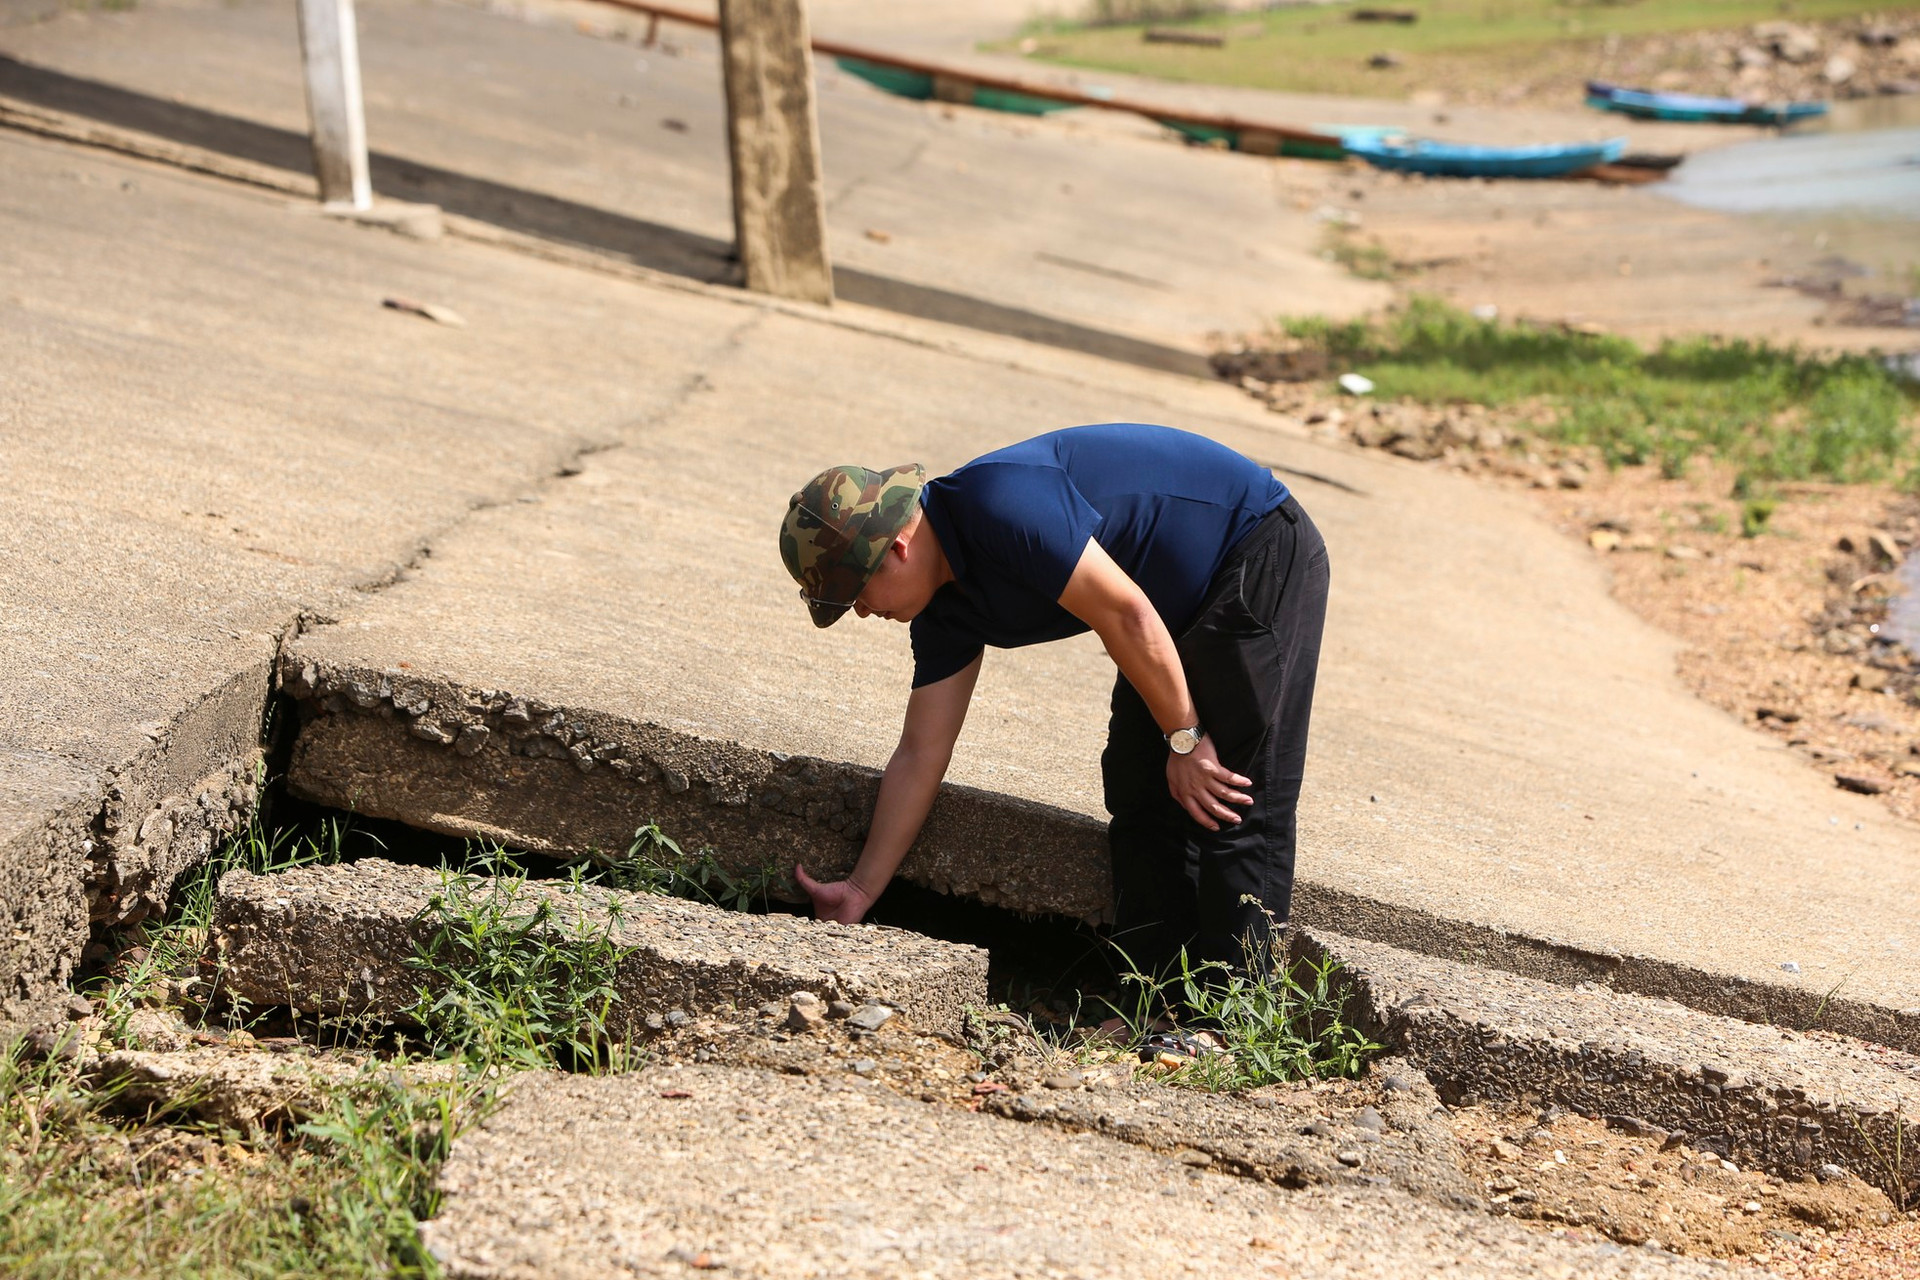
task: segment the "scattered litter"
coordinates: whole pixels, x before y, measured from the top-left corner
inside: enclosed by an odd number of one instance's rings
[[[465,327],[467,323],[463,317],[450,308],[435,303],[423,303],[396,296],[383,298],[382,307],[419,316],[450,327]]]
[[[694,1096],[691,1091],[677,1088],[671,1088],[659,1092],[658,1096],[664,1099],[688,1099]]]
[[[867,228],[864,233],[867,239],[880,244],[889,244],[893,238],[890,232],[874,228]]]
[[[1338,380],[1338,385],[1340,389],[1350,394],[1358,396],[1371,394],[1375,387],[1374,381],[1356,373],[1347,373],[1341,375]]]
[[[683,133],[689,132],[689,127],[686,122],[677,118],[665,118],[660,121],[662,127],[670,132]]]
[[[1482,303],[1471,308],[1470,313],[1474,319],[1489,322],[1496,320],[1499,315],[1499,309],[1496,304],[1488,303]]]

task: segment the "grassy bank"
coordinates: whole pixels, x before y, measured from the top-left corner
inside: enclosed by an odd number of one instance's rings
[[[1560,444],[1593,449],[1610,466],[1656,463],[1668,477],[1682,476],[1697,457],[1733,466],[1746,489],[1778,481],[1896,482],[1920,488],[1920,449],[1915,442],[1920,390],[1866,356],[1821,357],[1760,342],[1706,338],[1672,340],[1646,352],[1626,339],[1537,325],[1478,319],[1437,300],[1418,298],[1382,318],[1337,324],[1311,319],[1288,322],[1279,341],[1324,353],[1332,369],[1358,372],[1375,382],[1375,397],[1433,404],[1473,402],[1493,407],[1529,406],[1539,435]]]
[[[182,1087],[161,1104],[134,1103],[122,1077],[98,1066],[102,1054],[146,1046],[155,1018],[185,1030],[212,1054],[257,1055],[250,1030],[266,1031],[264,1016],[227,996],[207,947],[216,881],[233,868],[264,872],[340,859],[344,829],[331,824],[300,838],[245,831],[177,889],[169,917],[113,941],[120,959],[87,987],[97,1015],[71,1025],[65,1051],[39,1057],[24,1040],[0,1050],[0,1275],[40,1280],[104,1277],[431,1277],[440,1272],[416,1228],[437,1210],[436,1175],[456,1136],[489,1112],[501,1073],[517,1069],[604,1070],[634,1065],[635,1056],[604,1033],[611,994],[605,980],[623,953],[602,930],[545,931],[545,905],[523,905],[521,874],[495,854],[488,883],[451,875],[427,917],[432,933],[412,961],[423,991],[412,1015],[424,1044],[395,1039],[382,1027],[286,1021],[273,1012],[273,1030],[295,1032],[305,1047],[279,1062],[327,1064],[300,1085],[286,1113],[240,1130],[209,1121],[200,1088]]]
[[[1112,24],[1046,21],[1033,24],[1025,35],[1038,43],[1033,56],[1064,64],[1186,81],[1310,93],[1398,97],[1418,88],[1470,83],[1491,91],[1525,82],[1595,74],[1609,38],[1628,40],[1781,19],[1816,21],[1920,9],[1920,0],[1862,3],[1857,0],[1795,0],[1788,11],[1776,0],[1687,0],[1658,4],[1565,3],[1554,0],[1425,0],[1392,7],[1418,10],[1420,20],[1411,24],[1354,22],[1345,6],[1285,8],[1266,12],[1219,14],[1183,20],[1182,28],[1226,37],[1222,47],[1146,42],[1142,33],[1148,25],[1164,25],[1159,17]],[[1178,14],[1182,6],[1113,3],[1082,9],[1084,15]],[[1370,57],[1389,49],[1402,60],[1398,67],[1370,68]]]

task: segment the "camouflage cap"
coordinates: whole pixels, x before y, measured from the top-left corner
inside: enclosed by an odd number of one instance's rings
[[[828,468],[792,497],[780,531],[780,551],[786,567],[797,583],[817,628],[829,626],[847,612],[880,565],[889,546],[912,519],[925,478],[925,468],[916,463],[879,471],[851,465]]]

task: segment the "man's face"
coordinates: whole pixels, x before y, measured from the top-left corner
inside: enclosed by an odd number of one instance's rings
[[[909,623],[931,600],[935,588],[902,541],[896,541],[889,549],[881,565],[853,604],[858,617],[878,616],[896,622]]]

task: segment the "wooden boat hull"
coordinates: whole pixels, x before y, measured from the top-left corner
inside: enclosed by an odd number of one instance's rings
[[[1071,108],[1074,104],[976,84],[957,76],[944,76],[840,55],[834,60],[842,70],[897,96],[922,101],[935,99],[1021,115],[1040,116]]]

